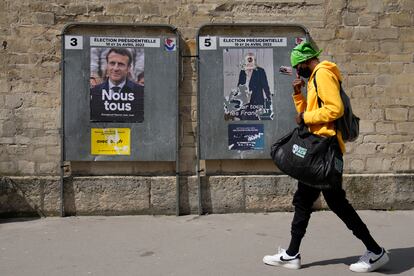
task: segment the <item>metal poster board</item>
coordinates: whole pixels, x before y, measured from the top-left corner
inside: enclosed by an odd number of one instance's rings
[[[199,105],[199,140],[200,160],[219,159],[269,159],[270,147],[275,140],[281,137],[294,127],[294,117],[296,113],[291,95],[292,91],[291,83],[295,77],[290,64],[290,51],[298,44],[304,40],[309,39],[308,32],[300,25],[249,24],[210,24],[200,28],[198,36],[198,44],[199,64],[198,71],[199,85],[198,89]]]
[[[72,161],[176,161],[177,147],[179,48],[179,38],[174,27],[167,25],[94,24],[68,24],[63,31],[62,91],[63,105],[63,160]]]

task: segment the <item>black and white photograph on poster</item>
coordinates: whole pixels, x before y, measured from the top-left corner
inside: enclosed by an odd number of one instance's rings
[[[139,123],[144,121],[144,65],[145,56],[143,47],[115,47],[90,47],[90,117],[91,121],[106,122],[132,122]]]
[[[264,128],[263,124],[228,124],[228,150],[237,150],[241,151],[248,150],[264,150]]]
[[[253,120],[273,120],[273,110],[272,97],[274,94],[273,57],[273,48],[247,48],[245,49],[223,49],[223,56],[224,92],[224,118],[228,121]]]

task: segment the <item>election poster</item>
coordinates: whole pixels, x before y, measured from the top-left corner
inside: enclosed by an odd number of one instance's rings
[[[223,48],[224,97],[224,117],[226,121],[255,120],[273,120],[273,105],[272,101],[274,94],[274,87],[273,48]],[[242,44],[246,46],[252,44]]]
[[[263,124],[228,124],[228,149],[231,150],[245,151],[246,150],[264,150],[264,128]]]
[[[130,128],[91,128],[91,155],[130,155]]]
[[[113,37],[90,37],[90,120],[98,122],[124,122],[139,123],[144,121],[144,84],[145,47],[160,47],[160,38],[135,38]]]

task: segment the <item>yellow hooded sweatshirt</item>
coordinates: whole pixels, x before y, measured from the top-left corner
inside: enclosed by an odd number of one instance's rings
[[[317,65],[309,78],[307,85],[307,99],[300,93],[296,95],[293,95],[293,98],[297,112],[304,112],[303,116],[305,124],[309,127],[309,131],[315,134],[323,136],[332,136],[336,134],[342,153],[345,153],[345,146],[340,131],[335,132],[334,121],[342,116],[344,112],[344,107],[340,95],[339,81],[342,81],[341,73],[335,63],[327,61],[322,61]],[[319,109],[318,104],[316,90],[314,84],[315,72],[316,74],[316,81],[318,89],[318,93],[319,97],[322,101],[322,105]]]

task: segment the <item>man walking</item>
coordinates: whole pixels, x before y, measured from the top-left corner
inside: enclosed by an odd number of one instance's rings
[[[320,62],[318,58],[321,51],[317,51],[306,41],[293,48],[291,55],[291,65],[297,72],[297,77],[292,83],[294,91],[293,98],[298,114],[295,121],[299,124],[305,123],[312,133],[323,136],[336,136],[343,154],[345,151],[345,145],[340,132],[335,130],[334,121],[343,115],[344,107],[339,92],[342,79],[339,69],[334,63],[327,61]],[[384,248],[380,247],[371,235],[368,229],[355,210],[346,198],[345,191],[341,188],[334,188],[321,190],[299,182],[297,190],[293,198],[293,203],[295,211],[291,227],[291,240],[287,250],[280,248],[278,253],[274,255],[267,255],[262,259],[265,264],[294,269],[299,269],[301,265],[301,257],[299,253],[300,244],[305,234],[312,211],[313,204],[322,193],[329,207],[345,224],[353,233],[366,246],[367,250],[356,263],[349,266],[350,270],[356,272],[370,272],[376,270],[388,262],[389,258]],[[306,84],[300,77],[307,78],[307,99],[302,94],[302,88]],[[316,80],[317,90],[314,85],[314,79]],[[320,100],[318,105],[318,95]]]

